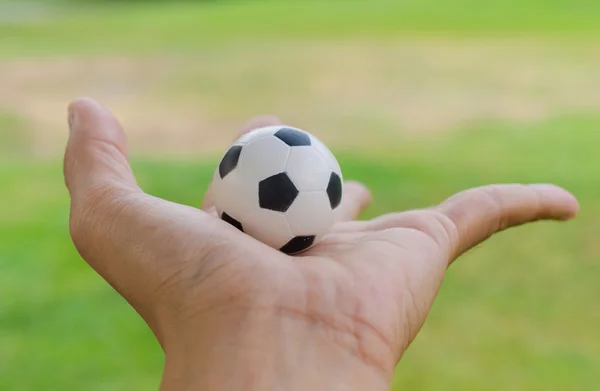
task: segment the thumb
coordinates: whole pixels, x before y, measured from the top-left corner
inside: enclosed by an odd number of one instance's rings
[[[64,159],[64,169],[65,181],[73,200],[77,201],[86,195],[91,189],[107,186],[113,186],[125,189],[138,190],[137,185],[128,160],[126,137],[120,124],[114,116],[97,102],[87,98],[83,98],[70,103],[68,111],[68,119],[70,132]]]
[[[122,127],[114,116],[97,102],[86,97],[72,102],[68,109],[68,119],[70,132],[64,159],[64,172],[65,182],[71,196],[70,215],[70,233],[77,250],[90,265],[122,294],[126,295],[127,283],[123,267],[134,268],[124,261],[118,264],[112,260],[119,260],[118,255],[124,253],[122,239],[127,238],[122,230],[138,232],[139,228],[126,218],[116,219],[126,211],[134,217],[142,214],[133,199],[139,199],[143,194],[138,188],[128,160],[125,136]]]

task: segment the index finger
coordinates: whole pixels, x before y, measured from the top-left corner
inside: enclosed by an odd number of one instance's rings
[[[435,209],[448,219],[455,230],[453,249],[454,259],[496,233],[512,227],[539,220],[568,220],[576,216],[580,207],[575,197],[564,189],[553,185],[545,184],[524,185],[518,184],[506,184],[504,185],[492,185],[472,189],[459,193],[440,204]]]

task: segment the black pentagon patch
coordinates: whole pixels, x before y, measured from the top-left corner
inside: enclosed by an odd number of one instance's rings
[[[242,146],[232,146],[226,153],[222,159],[219,165],[219,172],[221,179],[231,172],[237,166],[242,149]]]
[[[259,204],[261,208],[281,212],[285,212],[292,204],[299,192],[291,180],[286,173],[279,173],[263,180],[259,182]]]
[[[291,147],[298,146],[310,146],[311,142],[310,138],[307,134],[297,130],[289,128],[282,128],[273,135],[278,138]]]
[[[334,172],[332,172],[327,188],[327,192],[329,199],[332,210],[333,209],[337,208],[341,202],[342,194],[342,182],[340,176]]]
[[[309,248],[314,242],[316,236],[297,236],[291,240],[280,249],[280,251],[290,255],[298,253],[303,251]]]
[[[230,224],[241,231],[244,232],[243,229],[242,224],[238,221],[224,212],[222,212],[221,219],[226,222]]]

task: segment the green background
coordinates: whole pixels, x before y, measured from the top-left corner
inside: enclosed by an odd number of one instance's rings
[[[557,111],[535,121],[515,121],[492,118],[464,123],[451,131],[406,138],[387,149],[333,147],[347,177],[363,181],[373,189],[375,202],[364,218],[390,211],[428,206],[464,188],[495,182],[551,182],[566,187],[580,199],[581,216],[566,224],[545,222],[504,232],[467,254],[451,268],[426,325],[397,368],[393,390],[600,390],[600,243],[598,235],[600,212],[600,113],[590,105]],[[323,1],[137,2],[133,5],[93,4],[86,8],[57,2],[47,17],[36,23],[0,20],[0,62],[26,58],[51,58],[87,54],[97,56],[168,55],[210,50],[213,57],[232,45],[242,45],[248,50],[266,45],[317,45],[327,42],[362,42],[367,45],[429,38],[461,43],[465,40],[566,42],[595,51],[600,43],[600,3],[593,0],[567,1],[501,0],[351,1]],[[0,311],[0,390],[157,390],[164,361],[160,348],[139,316],[79,258],[68,236],[68,197],[62,181],[61,156],[38,157],[29,150],[30,136],[25,118],[0,106]],[[216,162],[215,156],[170,159],[139,151],[132,160],[141,185],[149,193],[181,203],[197,206]],[[389,137],[372,122],[370,137]],[[218,84],[208,88],[218,101],[221,90]],[[267,87],[275,81],[266,77],[262,81]]]

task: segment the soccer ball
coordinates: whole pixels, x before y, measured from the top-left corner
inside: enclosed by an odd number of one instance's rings
[[[326,145],[309,133],[300,129],[286,126],[270,126],[251,131],[234,142],[223,157],[214,173],[213,184],[214,201],[219,217],[245,233],[269,246],[288,254],[296,254],[306,250],[318,243],[333,225],[335,212],[342,200],[343,178],[338,161]]]

